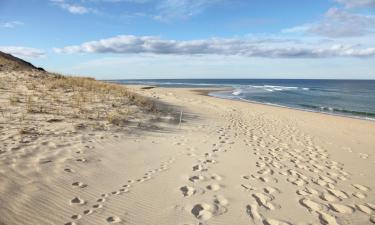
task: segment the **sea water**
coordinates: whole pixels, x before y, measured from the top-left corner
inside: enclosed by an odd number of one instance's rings
[[[159,79],[155,80],[116,80],[115,83],[152,85],[156,86],[167,87],[229,87],[228,91],[211,92],[209,95],[216,97],[238,100],[256,102],[300,109],[348,116],[374,120],[375,118],[375,80],[317,80],[295,79]]]

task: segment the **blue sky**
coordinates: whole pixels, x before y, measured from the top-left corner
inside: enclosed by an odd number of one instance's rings
[[[52,71],[75,75],[87,75],[102,79],[169,78],[334,78],[375,79],[375,0],[190,0],[0,0],[0,50],[13,54]]]

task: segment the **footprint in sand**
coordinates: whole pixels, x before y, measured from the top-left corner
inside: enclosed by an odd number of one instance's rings
[[[67,223],[63,224],[65,225],[76,225],[76,223],[74,222],[69,222]]]
[[[76,215],[71,216],[72,219],[77,220],[81,218],[82,218],[82,216],[78,214]]]
[[[292,225],[292,223],[286,222],[280,220],[268,218],[266,218],[263,220],[263,224],[266,225]]]
[[[100,198],[96,201],[99,202],[105,202],[105,199],[104,198]]]
[[[322,193],[320,197],[322,200],[330,202],[335,202],[340,200],[341,199],[329,193]]]
[[[350,214],[354,212],[354,209],[351,207],[346,205],[338,204],[331,203],[330,205],[329,203],[329,208],[335,212],[339,213]]]
[[[194,195],[196,192],[196,190],[192,187],[188,186],[184,186],[180,188],[181,191],[184,196],[187,197]]]
[[[359,153],[360,158],[365,159],[366,159],[370,156],[367,154],[363,153]]]
[[[215,196],[214,202],[216,206],[225,206],[229,204],[229,201],[224,197],[220,195],[216,195],[218,196]]]
[[[78,162],[86,162],[87,160],[83,158],[80,158],[75,160]]]
[[[319,218],[322,224],[331,225],[340,225],[337,222],[335,217],[331,215],[324,212],[318,211],[316,212],[319,214]]]
[[[252,186],[246,184],[245,186],[245,184],[241,184],[241,187],[245,189],[245,191],[251,191],[258,190],[258,189]]]
[[[83,188],[87,187],[88,185],[81,182],[74,182],[73,181],[72,186],[76,187]]]
[[[203,160],[203,164],[213,164],[217,163],[217,161],[212,159],[205,159],[207,160]]]
[[[83,213],[85,215],[89,215],[93,213],[93,210],[84,210]]]
[[[370,207],[372,210],[375,210],[375,204],[370,203],[366,203],[366,206]]]
[[[271,174],[272,175],[274,173],[272,169],[266,168],[264,169],[262,169],[257,172],[259,174],[264,175]]]
[[[69,168],[65,168],[64,171],[65,172],[69,173],[73,173],[75,171]]]
[[[196,182],[204,180],[205,178],[206,177],[200,175],[198,176],[193,176],[189,178],[190,181],[194,183],[196,183]]]
[[[276,193],[280,193],[280,192],[277,188],[269,187],[265,187],[264,190],[265,193],[270,194]]]
[[[100,204],[94,204],[92,207],[92,208],[97,209],[101,208],[104,206]]]
[[[204,166],[200,165],[196,165],[192,167],[192,170],[195,171],[201,171],[208,170],[202,167]]]
[[[297,186],[303,186],[307,184],[308,184],[308,182],[299,178],[295,178],[291,177],[286,179],[288,180],[287,181]]]
[[[274,210],[275,208],[275,206],[271,203],[270,202],[275,198],[271,195],[267,195],[263,193],[256,193],[252,195],[260,207],[264,207],[266,209],[270,210]]]
[[[78,197],[74,197],[71,201],[70,199],[70,202],[73,206],[73,204],[82,205],[86,203],[84,200]]]
[[[276,183],[279,181],[275,178],[264,177],[262,176],[251,175],[252,178],[257,179],[262,182],[267,183],[272,181]]]
[[[322,211],[320,210],[324,209],[324,205],[323,205],[319,203],[314,201],[307,198],[304,198],[299,201],[301,205],[307,208],[310,212],[315,211]]]
[[[129,192],[129,189],[125,188],[122,188],[118,190],[121,191],[119,192],[125,193]]]
[[[360,192],[356,192],[352,194],[353,196],[357,198],[362,199],[366,198],[366,195]]]
[[[334,184],[338,182],[334,179],[328,178],[330,177],[322,176],[323,175],[319,176],[319,179],[327,183]]]
[[[256,166],[260,168],[262,168],[266,166],[266,164],[262,162],[256,162]]]
[[[303,190],[298,190],[296,193],[299,195],[305,196],[308,195],[318,195],[319,193],[318,191],[312,188],[305,187]]]
[[[191,212],[197,219],[204,220],[208,220],[212,217],[212,213],[210,212],[211,208],[210,204],[202,203],[201,204],[197,204],[192,208]]]
[[[348,198],[348,194],[343,191],[335,189],[328,189],[328,192],[333,195],[337,197],[337,198],[344,199]]]
[[[365,192],[370,190],[371,189],[363,185],[357,184],[352,184],[352,186],[359,190],[364,191]]]
[[[206,189],[213,191],[217,191],[222,188],[221,187],[219,184],[211,184],[205,187],[208,188]]]
[[[211,177],[212,180],[221,181],[222,179],[222,177],[216,174],[212,174]]]
[[[371,213],[372,215],[372,211],[371,208],[365,205],[359,204],[358,205],[357,203],[356,208],[362,212],[370,215]]]
[[[111,216],[106,219],[107,222],[112,224],[113,223],[117,223],[121,222],[121,219],[119,217],[115,216]]]
[[[254,220],[262,221],[263,220],[261,215],[259,213],[258,209],[258,205],[254,203],[250,205],[247,205],[246,208],[246,213]]]

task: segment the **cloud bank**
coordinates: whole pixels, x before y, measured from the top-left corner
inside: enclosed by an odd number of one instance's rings
[[[362,36],[366,34],[371,32],[370,29],[375,25],[375,21],[373,17],[368,16],[364,15],[353,14],[346,11],[340,10],[336,8],[330,8],[326,13],[323,20],[309,28],[308,32],[314,33],[322,36],[331,37],[351,37]]]
[[[320,45],[304,43],[299,43],[294,41],[279,39],[220,39],[216,38],[201,40],[194,40],[184,41],[159,39],[159,37],[151,36],[144,36],[123,35],[97,41],[86,42],[80,45],[67,46],[62,48],[56,48],[54,52],[61,53],[105,53],[128,54],[140,54],[144,53],[164,55],[220,55],[254,57],[279,58],[314,58],[337,57],[368,57],[375,56],[375,48],[363,48],[357,45],[352,45],[334,44],[328,45],[324,44]]]
[[[357,37],[366,35],[373,32],[371,31],[375,26],[375,18],[372,16],[363,15],[359,14],[354,14],[347,11],[336,8],[331,8],[326,12],[324,16],[320,21],[313,23],[306,24],[282,30],[283,33],[299,33],[312,34],[327,37],[334,38]]]
[[[39,49],[32,48],[19,46],[0,46],[0,51],[13,55],[17,57],[18,57],[39,58],[45,56],[45,52]]]
[[[375,0],[337,0],[335,1],[344,5],[348,8],[357,8],[361,7],[362,8],[367,7],[374,8],[375,6]]]

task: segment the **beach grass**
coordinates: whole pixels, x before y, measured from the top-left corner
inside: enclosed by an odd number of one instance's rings
[[[126,122],[139,118],[145,118],[144,114],[151,115],[156,115],[159,111],[156,106],[155,102],[131,91],[123,85],[99,81],[89,77],[67,76],[61,74],[44,72],[32,70],[32,71],[3,72],[0,78],[3,95],[2,105],[0,109],[2,115],[14,118],[18,118],[17,121],[24,121],[31,120],[38,115],[45,115],[46,118],[57,117],[67,120],[85,121],[89,123],[94,122],[105,123],[109,125],[120,126],[126,126]]]

